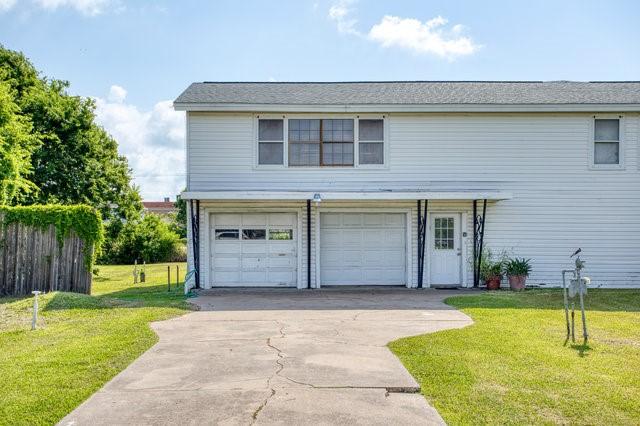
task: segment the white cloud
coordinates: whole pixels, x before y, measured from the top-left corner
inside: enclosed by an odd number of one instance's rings
[[[387,15],[377,24],[372,27],[368,34],[368,38],[379,43],[384,47],[400,47],[418,53],[427,53],[451,59],[460,56],[472,54],[480,48],[470,37],[460,35],[464,28],[461,24],[455,25],[449,32],[444,28],[448,22],[445,18],[438,16],[423,23],[417,19],[392,16]]]
[[[134,182],[139,185],[144,199],[159,200],[166,196],[175,197],[185,186],[185,169],[184,146],[185,132],[184,113],[174,111],[170,100],[157,102],[151,111],[143,111],[134,105],[126,103],[126,89],[113,85],[110,90],[107,99],[95,97],[97,122],[103,126],[119,143],[119,151],[128,158],[130,166],[133,170]]]
[[[120,2],[120,0],[33,0],[42,8],[49,10],[55,10],[61,7],[70,7],[87,16],[95,16],[105,12],[106,10],[110,8],[117,11],[123,7]]]
[[[353,6],[357,0],[338,0],[330,6],[327,17],[335,23],[339,33],[355,35],[377,43],[384,47],[397,47],[421,54],[432,54],[452,60],[457,57],[475,53],[481,46],[475,43],[471,37],[462,35],[466,28],[460,24],[453,25],[450,29],[446,28],[448,21],[444,17],[438,16],[423,23],[417,19],[411,18],[404,18],[386,15],[365,34],[361,33],[356,27],[358,20],[353,17],[355,10]]]
[[[127,92],[123,87],[116,85],[112,85],[109,92],[108,99],[109,101],[117,103],[121,103],[124,102],[125,98],[126,98]]]
[[[3,12],[10,10],[15,4],[16,2],[16,0],[0,0],[0,13]]]
[[[360,34],[355,28],[357,23],[357,19],[352,18],[352,14],[353,10],[351,6],[357,1],[355,0],[339,0],[331,6],[328,13],[328,17],[336,23],[338,32],[347,34],[360,35]]]

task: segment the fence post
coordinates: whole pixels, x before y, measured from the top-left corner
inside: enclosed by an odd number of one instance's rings
[[[176,286],[178,286],[180,281],[179,278],[179,265],[176,265]]]
[[[171,286],[170,279],[171,281],[170,274],[170,265],[168,265],[167,268],[168,287],[168,292],[172,291],[171,290]]]

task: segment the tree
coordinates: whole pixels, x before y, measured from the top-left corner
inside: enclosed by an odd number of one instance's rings
[[[182,238],[186,238],[187,234],[187,222],[186,201],[184,200],[178,195],[174,204],[177,209],[177,211],[172,219],[172,227],[174,231]]]
[[[58,203],[63,204],[86,203],[99,210],[106,222],[107,246],[108,240],[118,234],[127,220],[132,220],[140,216],[142,206],[138,189],[131,184],[131,173],[126,158],[118,154],[116,141],[95,122],[95,106],[93,100],[67,94],[68,82],[41,77],[30,62],[20,53],[6,49],[0,45],[0,81],[8,87],[19,114],[27,118],[31,124],[31,134],[42,143],[34,148],[30,161],[31,170],[22,163],[23,176],[28,176],[37,190],[27,191],[23,185],[19,195],[14,197],[13,203],[32,204]]]
[[[29,179],[32,171],[31,158],[33,151],[37,148],[39,141],[38,137],[32,133],[32,126],[29,118],[19,114],[20,109],[13,100],[10,86],[4,82],[0,80],[0,204],[12,204],[21,194],[28,194],[37,189],[36,185]]]
[[[182,261],[185,254],[181,252],[181,247],[178,235],[173,232],[165,221],[159,216],[155,214],[146,214],[142,220],[127,222],[114,242],[107,261],[114,263],[133,263],[133,261],[160,262],[178,260]]]

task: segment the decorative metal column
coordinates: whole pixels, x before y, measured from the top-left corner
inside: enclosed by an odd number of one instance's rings
[[[199,234],[200,205],[200,200],[190,200],[190,212],[193,253],[194,268],[195,288],[200,288],[200,282],[199,278],[200,266],[199,240],[200,232]]]
[[[428,210],[428,200],[424,200],[424,212],[422,206],[422,200],[417,200],[418,218],[418,266],[418,279],[417,288],[423,288],[424,272],[425,249],[426,245],[427,212]]]
[[[487,200],[483,199],[482,215],[478,215],[477,200],[473,200],[474,235],[473,256],[474,278],[474,287],[478,287],[480,282],[480,271],[483,247],[483,242],[484,236]]]
[[[307,226],[307,289],[311,289],[311,201],[312,200],[308,199],[306,204]]]

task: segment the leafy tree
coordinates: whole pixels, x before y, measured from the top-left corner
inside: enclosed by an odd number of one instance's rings
[[[115,241],[110,252],[108,261],[115,263],[125,263],[129,264],[136,260],[140,262],[144,261],[149,262],[161,262],[175,260],[183,260],[175,258],[180,252],[181,246],[179,237],[176,233],[172,232],[168,224],[159,216],[155,214],[146,214],[142,220],[136,221],[131,221],[126,223]]]
[[[184,200],[178,195],[174,204],[177,209],[177,211],[172,219],[172,229],[182,238],[186,238],[187,234],[186,225],[187,227],[187,222],[186,201]]]
[[[22,145],[34,147],[30,156],[25,152],[6,157],[2,152],[3,158],[18,158],[23,160],[12,162],[19,171],[19,176],[30,180],[32,185],[23,180],[16,180],[15,193],[8,201],[14,204],[44,204],[49,203],[72,204],[88,204],[99,210],[106,223],[106,249],[128,220],[134,220],[140,216],[142,209],[141,199],[137,188],[131,184],[131,173],[126,158],[118,154],[116,141],[102,128],[95,123],[95,105],[92,99],[72,96],[67,93],[69,82],[43,78],[23,54],[9,50],[0,45],[0,81],[8,90],[16,107],[2,105],[2,109],[15,110],[12,114],[24,117],[21,130],[18,134],[28,133],[41,142],[38,146],[34,140],[23,140]],[[13,129],[21,122],[14,120]]]
[[[38,188],[29,178],[31,173],[31,158],[33,151],[37,148],[39,141],[38,137],[32,133],[32,126],[29,118],[19,114],[20,110],[13,100],[10,86],[4,82],[0,80],[0,204],[12,204],[20,194],[27,194]]]

